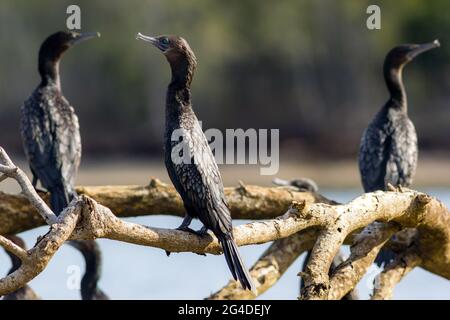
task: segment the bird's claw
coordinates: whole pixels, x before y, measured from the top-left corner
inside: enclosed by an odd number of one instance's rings
[[[177,228],[176,229],[176,230],[181,231],[188,232],[194,234],[198,235],[196,234],[198,233],[194,230],[186,226],[181,226]]]
[[[176,230],[188,232],[192,234],[196,235],[200,237],[204,237],[207,233],[207,228],[203,227],[199,230],[197,231],[192,229],[188,227],[183,226],[179,226],[181,227],[176,228]]]

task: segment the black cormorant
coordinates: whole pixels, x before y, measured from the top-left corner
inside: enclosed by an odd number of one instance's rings
[[[359,155],[359,166],[362,182],[365,192],[370,192],[378,190],[386,190],[388,185],[408,187],[411,183],[416,169],[418,153],[417,136],[414,126],[407,113],[407,100],[405,88],[402,79],[402,73],[403,67],[421,53],[440,46],[436,39],[434,42],[423,44],[413,44],[401,45],[394,48],[387,54],[384,64],[384,77],[390,94],[390,98],[377,114],[365,131],[361,141]],[[377,263],[387,262],[392,258],[384,249],[377,258]]]
[[[81,283],[81,294],[82,300],[108,300],[109,298],[97,285],[101,275],[101,252],[99,247],[97,243],[91,239],[87,241],[70,241],[69,244],[74,247],[78,249],[82,254],[85,260],[85,272],[82,278]]]
[[[4,296],[2,300],[37,300],[41,298],[27,285],[19,289]],[[5,250],[12,262],[12,266],[8,273],[9,274],[13,273],[20,267],[22,263],[20,259],[13,254],[6,250]],[[24,250],[26,248],[25,242],[19,236],[11,235],[6,237]]]
[[[39,53],[39,71],[42,81],[22,106],[21,129],[23,144],[33,177],[33,186],[36,187],[38,180],[50,193],[51,208],[57,216],[68,204],[75,193],[74,182],[80,161],[81,153],[81,143],[78,120],[73,108],[62,94],[61,89],[59,71],[59,64],[62,54],[73,45],[85,40],[98,36],[98,33],[87,33],[65,32],[61,31],[50,35],[42,44]]]
[[[38,179],[41,184],[50,194],[50,206],[55,214],[59,215],[75,195],[74,183],[80,162],[81,154],[81,142],[78,119],[73,108],[62,94],[60,82],[59,69],[60,60],[64,52],[77,43],[100,36],[99,33],[83,33],[60,31],[49,36],[42,44],[39,52],[38,67],[41,78],[41,82],[22,106],[21,131],[24,148],[33,177],[33,185],[36,189]]]
[[[192,231],[189,226],[193,218],[198,218],[204,225],[200,233],[203,234],[208,229],[212,231],[218,239],[221,245],[229,268],[235,280],[239,280],[244,289],[255,290],[251,278],[241,258],[232,233],[232,223],[230,213],[224,193],[222,178],[207,140],[192,109],[190,88],[196,64],[196,58],[188,44],[183,38],[176,36],[165,36],[151,37],[138,34],[137,38],[149,42],[162,51],[171,66],[172,78],[167,90],[166,103],[165,142],[165,164],[170,178],[178,192],[181,196],[187,213],[178,230]],[[185,150],[180,150],[180,146]]]

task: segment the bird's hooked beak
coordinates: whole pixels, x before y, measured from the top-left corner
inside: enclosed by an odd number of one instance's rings
[[[76,36],[70,41],[72,45],[74,45],[89,39],[96,38],[101,36],[99,32],[83,32],[85,33],[80,33]]]
[[[432,49],[440,47],[440,43],[438,40],[434,40],[433,42],[417,45],[413,48],[411,50],[407,55],[408,59],[411,60],[422,53],[423,53]]]
[[[148,42],[149,42],[159,49],[164,52],[167,48],[163,48],[163,47],[160,42],[156,37],[146,36],[139,32],[136,36],[136,39],[141,40]]]

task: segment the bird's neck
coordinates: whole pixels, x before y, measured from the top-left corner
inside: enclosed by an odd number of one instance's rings
[[[392,67],[386,65],[384,69],[384,73],[385,81],[391,97],[391,101],[390,106],[396,108],[406,111],[407,107],[407,98],[405,88],[403,83],[402,76],[403,66],[397,67]]]
[[[101,259],[98,252],[95,250],[91,250],[88,252],[84,253],[84,257],[86,262],[86,268],[85,273],[82,279],[81,288],[81,293],[84,298],[88,299],[92,299],[92,297],[98,290],[97,285],[101,275]]]
[[[180,112],[182,109],[191,106],[191,85],[194,74],[196,64],[194,60],[189,58],[188,56],[170,62],[172,73],[172,78],[170,83],[168,87],[167,100],[167,107],[172,108],[179,109]]]
[[[61,89],[59,72],[59,68],[60,56],[52,57],[54,56],[48,56],[44,54],[40,53],[39,58],[39,71],[41,78],[41,86],[54,86],[58,89]]]

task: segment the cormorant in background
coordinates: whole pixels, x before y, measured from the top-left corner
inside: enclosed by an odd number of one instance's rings
[[[62,94],[59,73],[59,64],[62,54],[72,46],[83,41],[100,36],[100,33],[81,33],[60,31],[51,35],[42,43],[39,53],[39,71],[41,78],[41,82],[31,95],[24,103],[22,107],[21,130],[23,144],[33,177],[33,185],[36,189],[38,179],[50,194],[50,206],[55,214],[59,215],[76,194],[74,187],[75,180],[81,157],[81,142],[78,119],[73,108]]]
[[[108,300],[109,298],[102,290],[97,287],[97,285],[101,275],[101,252],[99,247],[97,243],[92,240],[87,241],[70,241],[69,244],[74,247],[78,249],[82,254],[85,260],[85,272],[83,277],[81,281],[81,294],[82,300]]]
[[[370,192],[378,190],[386,190],[388,184],[407,187],[411,184],[416,169],[418,152],[416,129],[407,114],[407,98],[402,79],[402,73],[403,67],[421,53],[440,46],[436,39],[434,42],[423,44],[413,44],[401,45],[392,49],[386,56],[384,64],[384,77],[390,94],[390,98],[377,114],[364,133],[361,141],[359,155],[359,166],[362,182],[365,192]],[[392,257],[383,249],[375,262],[380,265],[384,262],[389,262]]]
[[[149,42],[162,51],[171,66],[172,78],[168,88],[166,99],[165,148],[165,164],[170,178],[178,192],[181,196],[187,213],[178,230],[192,231],[189,226],[193,218],[198,218],[204,225],[199,234],[203,234],[209,229],[215,234],[221,245],[228,265],[235,280],[239,280],[244,289],[255,290],[251,278],[241,258],[232,233],[232,221],[223,190],[223,184],[220,173],[207,140],[192,109],[190,88],[196,63],[195,55],[187,43],[183,38],[175,36],[163,36],[153,37],[145,36],[139,33],[137,38]],[[181,145],[183,150],[178,150]],[[178,139],[182,137],[182,142]]]
[[[27,284],[25,286],[19,289],[4,296],[2,300],[39,300],[40,298]],[[12,265],[11,269],[9,270],[8,274],[15,272],[21,265],[22,261],[13,254],[6,250],[5,251],[11,259]],[[20,237],[13,235],[9,235],[7,238],[23,249],[27,249],[25,243]]]
[[[59,72],[59,62],[63,53],[73,45],[85,40],[98,36],[98,33],[86,33],[64,32],[60,31],[49,36],[42,44],[39,53],[39,71],[42,81],[22,106],[21,129],[23,144],[33,177],[33,186],[36,187],[38,180],[50,193],[52,209],[57,216],[64,209],[75,194],[74,182],[80,161],[81,153],[81,143],[78,120],[73,108],[65,98],[61,91]]]

